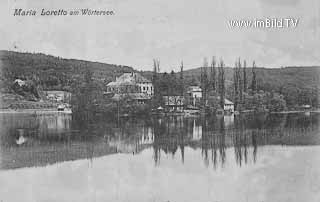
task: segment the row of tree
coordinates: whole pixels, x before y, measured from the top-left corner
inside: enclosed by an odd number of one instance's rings
[[[204,58],[203,64],[200,70],[200,74],[199,83],[202,90],[201,108],[206,109],[209,107],[216,109],[223,109],[225,102],[225,97],[233,101],[235,106],[235,110],[241,111],[246,110],[255,110],[264,111],[269,109],[278,111],[286,109],[286,104],[281,94],[274,92],[264,92],[258,89],[257,68],[254,60],[251,67],[248,69],[246,60],[237,59],[234,66],[233,71],[232,85],[226,85],[226,70],[224,62],[222,58],[217,62],[215,57],[212,57],[210,67],[207,58]],[[154,101],[153,103],[155,107],[163,104],[162,99],[163,95],[185,95],[185,90],[187,85],[191,85],[190,82],[184,80],[184,71],[183,62],[181,62],[180,71],[178,76],[173,71],[169,74],[165,72],[160,74],[160,60],[154,58],[153,62],[154,66],[152,79],[155,92]]]
[[[212,57],[212,60],[210,68],[210,75],[209,77],[208,70],[208,63],[207,58],[204,58],[203,66],[201,68],[200,80],[200,84],[203,94],[202,105],[205,109],[209,95],[218,96],[219,96],[220,100],[219,98],[220,107],[223,108],[224,104],[226,91],[225,80],[225,65],[222,58],[220,58],[220,60],[216,68],[216,61],[215,57]],[[218,71],[216,69],[217,67]]]

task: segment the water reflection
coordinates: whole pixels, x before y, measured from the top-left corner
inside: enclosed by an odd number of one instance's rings
[[[69,115],[49,115],[43,116],[4,114],[0,115],[0,169],[9,169],[27,167],[42,166],[59,162],[87,158],[94,158],[116,153],[128,153],[136,155],[149,148],[153,153],[153,161],[156,166],[160,165],[162,157],[169,156],[180,158],[181,163],[185,163],[185,148],[191,148],[201,154],[204,165],[211,166],[215,169],[219,167],[223,168],[228,157],[226,148],[233,148],[235,163],[240,167],[245,164],[256,162],[259,156],[259,149],[265,145],[316,145],[320,144],[319,129],[319,115],[315,114],[308,116],[301,114],[264,115],[232,116],[192,117],[172,117],[125,119],[118,123],[101,118],[89,123],[82,122],[74,119]]]

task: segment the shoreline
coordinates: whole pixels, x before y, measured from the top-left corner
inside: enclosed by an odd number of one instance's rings
[[[306,111],[300,110],[288,111],[274,112],[268,112],[271,114],[287,114],[302,113],[320,113],[320,109],[316,109],[318,110],[310,110]]]
[[[0,114],[33,114],[37,115],[46,114],[72,114],[72,111],[70,110],[63,111],[59,111],[55,108],[49,108],[45,109],[0,109]]]
[[[72,111],[70,110],[63,111],[59,111],[55,108],[45,108],[40,109],[0,109],[0,114],[33,114],[37,115],[46,114],[72,114]],[[266,113],[275,114],[285,114],[304,113],[320,113],[320,109],[316,109],[316,110],[305,111],[299,110],[286,111],[278,112],[268,112]],[[181,112],[179,113],[175,113],[169,114],[171,113],[165,114],[164,112],[164,115],[176,115],[189,116],[192,114],[188,114]],[[255,113],[253,112],[249,112],[245,114],[251,113]],[[193,114],[191,115],[195,116],[197,115]]]

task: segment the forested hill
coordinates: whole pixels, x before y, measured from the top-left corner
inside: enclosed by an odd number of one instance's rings
[[[257,73],[258,88],[265,91],[272,92],[270,91],[278,92],[284,95],[288,105],[290,106],[300,104],[311,104],[315,106],[319,104],[320,87],[320,66],[309,66],[307,67],[295,67],[273,68],[260,68],[258,67],[256,71]],[[198,78],[200,78],[201,70],[200,68],[194,68],[196,69],[186,70],[184,74],[186,79],[186,80],[194,82],[195,81],[199,83]],[[227,84],[232,85],[233,75],[233,68],[229,68],[225,68],[225,72]],[[246,72],[248,77],[248,83],[250,86],[251,79],[252,73],[251,75],[252,69],[250,68],[246,68]],[[210,74],[210,68],[208,68],[208,74]]]
[[[133,71],[132,67],[109,64],[72,59],[65,59],[39,53],[24,53],[8,51],[0,51],[0,71],[1,91],[6,90],[7,82],[12,82],[15,78],[26,79],[30,79],[36,81],[45,90],[69,90],[72,82],[80,82],[83,78],[84,73],[88,70],[92,71],[94,79],[107,83],[115,78],[113,77],[120,75],[124,72]]]

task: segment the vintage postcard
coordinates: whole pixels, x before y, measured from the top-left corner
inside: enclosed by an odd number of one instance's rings
[[[320,0],[204,0],[200,1],[182,0],[0,0],[0,202],[320,202]]]

